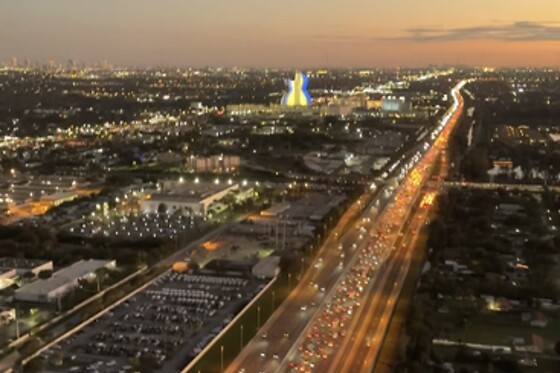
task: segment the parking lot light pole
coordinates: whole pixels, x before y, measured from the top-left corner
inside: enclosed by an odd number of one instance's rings
[[[288,286],[291,291],[292,286],[291,288],[291,273],[288,273]]]
[[[20,332],[19,321],[20,323],[19,316],[19,303],[16,303],[15,316],[16,337],[16,339],[18,339],[20,338]]]
[[[224,347],[222,344],[220,347],[221,364],[221,372],[224,372]]]
[[[244,346],[243,335],[244,328],[242,324],[240,327],[240,344],[242,350]]]
[[[260,315],[261,309],[259,305],[257,308],[257,329],[260,329]]]
[[[271,306],[272,311],[274,311],[275,299],[275,291],[272,291]]]

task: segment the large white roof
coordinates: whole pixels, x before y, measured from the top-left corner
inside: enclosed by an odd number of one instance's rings
[[[26,293],[47,294],[69,283],[84,277],[94,272],[98,269],[109,266],[114,261],[108,260],[82,260],[77,262],[54,273],[51,278],[43,280],[38,280],[22,287],[15,292],[17,293]]]

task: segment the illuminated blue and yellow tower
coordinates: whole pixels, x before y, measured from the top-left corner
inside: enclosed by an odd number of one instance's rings
[[[308,83],[308,77],[304,74],[300,72],[296,72],[294,80],[287,80],[286,82],[289,90],[282,98],[282,105],[291,107],[296,106],[311,106],[311,98],[309,93],[307,89]]]

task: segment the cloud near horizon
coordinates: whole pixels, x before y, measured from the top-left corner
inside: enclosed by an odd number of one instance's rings
[[[560,29],[559,22],[539,22],[519,21],[510,24],[500,25],[485,25],[472,27],[454,28],[447,29],[443,28],[411,28],[406,30],[407,36],[383,39],[386,40],[405,40],[421,42],[440,41],[486,40],[513,41],[560,41]]]
[[[318,40],[366,42],[385,41],[408,41],[417,42],[452,41],[489,40],[519,42],[556,41],[560,41],[560,22],[556,21],[539,22],[523,21],[520,21],[509,24],[494,24],[469,27],[454,28],[424,27],[409,28],[404,30],[405,35],[400,36],[378,37],[365,37],[350,35],[315,35],[311,38]]]

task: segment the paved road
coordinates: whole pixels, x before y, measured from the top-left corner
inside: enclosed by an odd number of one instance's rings
[[[409,238],[410,232],[401,232],[409,217],[412,206],[419,202],[420,191],[429,178],[442,150],[446,148],[449,136],[463,109],[462,98],[457,88],[453,93],[457,101],[452,112],[448,113],[439,133],[434,136],[432,145],[406,175],[394,195],[394,199],[376,220],[375,225],[366,227],[369,236],[368,243],[358,242],[359,261],[349,265],[355,267],[343,275],[332,291],[338,295],[322,302],[320,310],[307,326],[304,332],[281,361],[279,371],[293,371],[308,372],[319,371],[336,372],[371,371],[374,365],[385,335],[390,317],[395,306],[410,263],[410,249],[415,238],[415,233]],[[365,292],[360,285],[357,299],[348,293],[357,279],[362,283],[366,278]],[[414,224],[410,225],[411,232],[416,232],[419,224],[424,224],[425,215],[412,216]],[[383,265],[364,265],[373,254],[381,256]],[[374,276],[363,276],[364,270],[375,270]],[[374,245],[379,249],[375,252],[370,249]],[[370,358],[364,360],[364,355]]]
[[[328,372],[359,372],[368,373],[372,372],[377,360],[395,308],[413,257],[413,251],[420,229],[424,225],[429,214],[430,206],[425,206],[417,209],[412,217],[411,223],[406,227],[402,242],[400,242],[395,253],[390,259],[383,277],[373,288],[369,295],[369,300],[365,295],[363,311],[353,323],[353,327],[348,334],[353,336],[345,340],[329,367]],[[431,174],[432,168],[440,155],[444,156],[450,135],[462,113],[463,103],[459,90],[455,90],[454,94],[459,104],[450,118],[445,130],[441,132],[434,144],[417,166],[423,168],[424,184]],[[438,192],[440,186],[430,184],[426,194]],[[444,177],[447,172],[447,166],[443,165],[441,172]]]
[[[281,357],[285,356],[301,334],[308,322],[316,313],[320,304],[331,295],[329,289],[333,289],[334,285],[348,268],[354,257],[354,253],[357,249],[352,247],[352,243],[356,242],[363,233],[355,228],[363,222],[363,218],[369,218],[368,227],[372,225],[376,214],[388,201],[389,195],[382,189],[364,210],[364,204],[366,200],[371,199],[371,193],[367,192],[347,210],[320,250],[316,260],[287,298],[263,326],[260,331],[246,346],[235,360],[227,368],[226,372],[239,372],[243,369],[247,372],[277,372],[281,363]],[[346,229],[347,233],[341,236],[339,232],[359,216],[357,223]],[[340,257],[344,252],[344,258]],[[342,250],[337,249],[342,246]]]
[[[153,279],[119,300],[99,312],[96,316],[89,319],[87,323],[78,323],[82,316],[79,312],[69,316],[64,323],[59,324],[53,331],[54,335],[61,334],[56,338],[31,355],[31,357],[35,357],[55,344],[70,336],[96,318],[117,305],[122,301],[128,298],[137,292],[145,288],[155,281],[159,276]],[[201,243],[215,237],[228,229],[239,221],[244,219],[249,215],[242,215],[233,221],[223,225],[209,232],[199,239],[190,243],[176,252],[158,262],[155,266],[161,266],[170,267],[174,262],[185,259],[187,255]],[[19,359],[19,355],[14,352],[0,361],[0,372],[9,372],[14,363]],[[69,322],[79,324],[80,328],[73,328],[68,332],[65,325]],[[107,289],[87,300],[88,302],[102,296]],[[69,314],[75,311],[76,307],[67,313]],[[28,357],[26,361],[31,360]]]
[[[295,366],[301,371],[307,372],[325,370],[333,372],[354,371],[343,362],[355,360],[361,352],[356,346],[363,344],[369,348],[373,345],[380,346],[388,323],[388,318],[384,316],[385,324],[374,321],[379,327],[373,344],[369,341],[363,342],[367,333],[359,332],[372,322],[376,315],[390,313],[386,306],[394,307],[402,281],[408,269],[406,263],[410,258],[410,248],[415,236],[402,236],[401,231],[412,207],[416,203],[423,185],[427,181],[441,149],[445,148],[449,134],[463,108],[461,97],[457,89],[454,93],[458,101],[440,128],[441,132],[434,135],[432,146],[408,173],[395,193],[380,192],[379,199],[366,208],[356,226],[359,230],[351,228],[343,232],[340,240],[334,235],[329,238],[323,247],[314,268],[310,269],[288,298],[262,328],[261,333],[254,338],[228,368],[227,372],[270,372],[289,371]],[[373,242],[381,246],[380,255],[385,261],[371,278],[367,275],[360,278],[369,280],[359,302],[355,302],[357,310],[353,316],[347,317],[345,312],[336,327],[342,332],[333,336],[333,332],[324,326],[324,315],[344,302],[347,283],[355,282],[357,269],[364,270],[364,263],[370,260]],[[405,249],[396,251],[396,255],[390,255],[396,243],[405,242]],[[312,362],[304,355],[305,349],[309,355],[309,347],[315,356]],[[411,226],[413,231],[424,222],[420,220]],[[391,294],[388,303],[384,300],[387,293]],[[345,217],[357,207],[353,206]],[[343,251],[345,255],[343,260],[340,255]],[[317,361],[317,355],[324,360]],[[340,233],[338,226],[334,232]],[[375,364],[373,359],[367,364]],[[345,223],[343,218],[339,226]],[[327,347],[326,339],[330,339]]]
[[[354,321],[354,327],[355,333],[351,339],[346,339],[343,347],[339,349],[337,363],[331,365],[327,372],[358,372],[371,373],[375,362],[381,349],[394,307],[395,307],[413,257],[413,251],[420,231],[425,222],[428,210],[420,209],[407,229],[400,246],[383,271],[383,277],[374,283],[369,297],[364,304],[361,314]]]
[[[485,183],[461,181],[449,181],[444,183],[444,186],[450,188],[468,188],[475,189],[494,190],[498,189],[509,190],[516,190],[532,192],[544,192],[545,188],[555,192],[560,192],[560,186],[547,186],[535,184],[515,184],[493,183]]]

